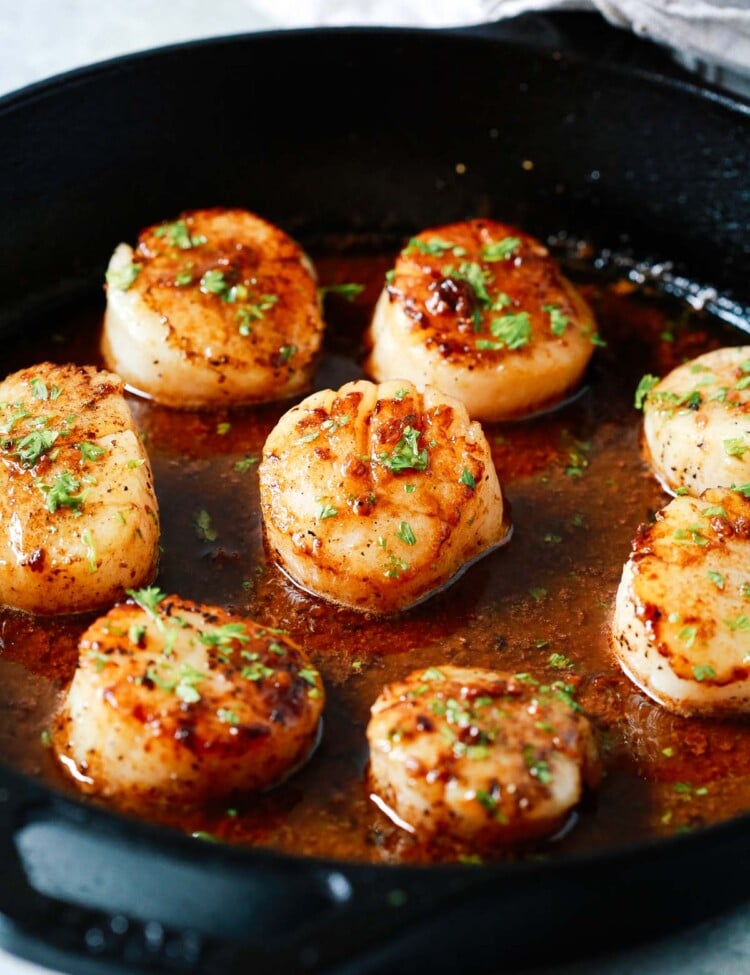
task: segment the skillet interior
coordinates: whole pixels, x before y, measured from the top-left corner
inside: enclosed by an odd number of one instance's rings
[[[185,206],[235,203],[262,212],[302,238],[348,231],[399,234],[473,213],[503,216],[543,236],[561,229],[618,251],[631,247],[636,256],[675,259],[676,273],[711,284],[739,305],[750,303],[747,280],[739,273],[747,256],[750,201],[741,183],[747,160],[747,120],[738,106],[512,44],[498,48],[479,37],[398,32],[341,32],[261,37],[202,45],[126,60],[7,101],[0,119],[8,154],[0,164],[0,193],[7,225],[2,247],[3,322],[9,330],[52,301],[82,293],[99,274],[113,240],[132,238],[140,226]],[[558,941],[574,917],[594,908],[606,872],[615,871],[630,900],[648,876],[651,897],[675,899],[679,874],[720,856],[724,842],[736,857],[743,851],[739,823],[640,853],[637,868],[621,854],[513,872],[493,869],[481,878],[443,869],[426,880],[420,871],[372,872],[340,864],[333,872],[320,863],[281,863],[265,855],[206,850],[200,859],[178,840],[57,798],[26,832],[21,847],[39,885],[57,894],[181,926],[183,919],[206,934],[255,941],[261,933],[291,934],[273,970],[316,943],[320,958],[342,956],[363,933],[350,918],[376,915],[384,928],[409,923],[398,950],[424,952],[425,932],[413,916],[429,913],[436,887],[448,901],[441,924],[455,941],[468,924],[505,925],[508,956],[531,956],[528,918],[555,906]],[[206,882],[216,884],[213,901],[240,905],[197,918],[173,864],[155,880],[131,851],[153,837],[185,866],[205,898]],[[107,858],[99,834],[130,848],[129,867],[103,882],[100,866]],[[8,773],[9,798],[21,804],[47,795]],[[71,879],[82,856],[97,865],[98,892]],[[40,920],[31,894],[17,897],[14,912],[25,906],[27,924]],[[52,848],[63,838],[68,856],[45,875]],[[487,944],[471,946],[466,965],[486,956]],[[313,936],[300,933],[302,919],[323,921]],[[304,79],[291,99],[284,88],[287,76]],[[127,892],[126,878],[140,887],[140,905]],[[174,943],[188,958],[195,945],[179,938]],[[6,892],[15,861],[9,849],[6,860]],[[78,821],[95,832],[84,840],[73,827]],[[71,948],[86,932],[70,924]],[[260,889],[274,909],[259,914]],[[371,918],[367,932],[374,941],[381,932]],[[683,917],[690,905],[680,897]]]

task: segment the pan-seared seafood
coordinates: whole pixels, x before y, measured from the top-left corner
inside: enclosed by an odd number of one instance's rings
[[[279,229],[247,211],[215,209],[186,212],[177,221],[149,227],[141,233],[135,251],[121,243],[114,252],[107,274],[107,302],[102,349],[107,365],[118,372],[129,386],[168,406],[183,408],[215,407],[284,399],[308,387],[321,342],[323,329],[314,270],[300,247]]]
[[[131,592],[133,600],[112,609],[82,634],[78,667],[57,721],[54,739],[59,757],[85,790],[135,799],[200,801],[240,790],[263,789],[284,777],[307,757],[317,741],[324,696],[321,678],[306,656],[281,633],[217,608],[178,599],[152,588]]]
[[[158,555],[159,517],[150,464],[124,398],[120,378],[90,366],[60,365],[45,362],[10,375],[0,387],[0,604],[39,614],[75,613],[107,605],[123,594],[126,587],[147,584],[155,575]]]
[[[378,804],[402,826],[426,838],[446,837],[483,847],[555,832],[581,798],[584,784],[596,785],[599,775],[597,751],[590,723],[577,709],[570,686],[560,681],[545,686],[527,674],[509,675],[476,668],[461,668],[447,665],[412,672],[405,680],[386,686],[374,704],[367,734],[370,747],[370,779]]]
[[[276,561],[302,588],[337,603],[367,612],[390,613],[406,608],[443,587],[471,562],[508,538],[509,528],[488,444],[479,425],[470,421],[463,405],[430,386],[421,394],[406,380],[376,385],[360,381],[313,394],[283,416],[267,439],[259,472],[262,510],[267,542]]]
[[[576,289],[564,278],[545,247],[535,239],[510,226],[487,220],[473,220],[426,230],[410,240],[400,254],[376,307],[370,331],[371,352],[366,369],[377,381],[405,377],[419,386],[429,383],[463,402],[473,418],[490,421],[521,417],[553,406],[578,385],[598,339],[592,312]]]
[[[697,496],[710,487],[728,487],[750,481],[750,346],[716,349],[676,368],[660,381],[654,376],[644,376],[636,394],[636,405],[643,405],[644,417],[643,429],[646,455],[656,476],[671,494],[682,488]]]
[[[673,712],[688,715],[750,711],[750,502],[740,491],[709,489],[699,498],[684,496],[673,499],[658,513],[656,522],[639,528],[630,559],[625,565],[617,595],[612,631],[614,651],[625,673],[651,697]]]

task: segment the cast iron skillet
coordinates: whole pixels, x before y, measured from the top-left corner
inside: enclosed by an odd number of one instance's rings
[[[750,319],[750,108],[710,90],[698,90],[658,52],[585,17],[524,18],[500,28],[444,33],[368,30],[318,31],[238,37],[182,46],[115,61],[28,88],[0,102],[0,324],[7,339],[16,328],[41,328],[55,308],[97,287],[114,241],[134,238],[140,227],[187,207],[239,205],[263,213],[306,243],[330,232],[404,232],[473,215],[495,215],[543,237],[561,230],[592,241],[597,249],[674,262],[668,286],[678,290],[691,280],[715,287],[708,304],[737,323]],[[127,971],[236,973],[457,971],[502,970],[603,947],[708,914],[744,896],[750,848],[749,816],[690,835],[583,857],[495,866],[380,867],[304,859],[206,844],[75,801],[0,766],[0,942],[20,955],[75,972]]]

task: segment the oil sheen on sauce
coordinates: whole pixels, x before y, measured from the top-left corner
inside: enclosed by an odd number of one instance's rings
[[[685,359],[720,345],[739,344],[741,336],[680,305],[625,284],[583,275],[579,282],[595,311],[606,347],[598,348],[579,397],[556,412],[520,423],[484,426],[516,528],[511,543],[473,566],[455,585],[399,618],[375,619],[327,604],[297,590],[265,557],[258,501],[257,464],[266,435],[290,403],[218,413],[181,413],[132,397],[129,402],[152,459],[162,518],[162,551],[158,585],[168,593],[223,606],[284,630],[307,649],[326,680],[327,701],[321,745],[306,766],[283,784],[263,794],[239,797],[210,809],[128,808],[128,812],[205,837],[303,854],[382,862],[454,859],[466,851],[427,848],[392,824],[368,798],[365,731],[370,707],[384,684],[417,668],[448,663],[530,673],[541,680],[563,679],[576,687],[577,698],[596,726],[607,773],[597,794],[589,796],[562,833],[530,849],[497,851],[498,858],[557,855],[699,828],[750,809],[750,723],[678,718],[649,700],[622,675],[608,648],[608,627],[620,573],[638,524],[647,520],[668,500],[643,463],[639,447],[640,415],[633,409],[633,392],[642,373],[664,374]],[[44,744],[58,696],[75,669],[77,640],[92,616],[34,619],[7,610],[0,615],[0,750],[4,761],[67,792],[75,789]],[[359,377],[363,334],[390,259],[351,251],[322,257],[314,252],[322,284],[358,281],[367,287],[351,305],[336,295],[328,296],[326,350],[315,380],[318,389]],[[44,359],[100,364],[96,348],[103,304],[93,300],[50,327],[47,343],[17,344],[5,361],[6,372]],[[208,512],[217,538],[208,541],[195,527],[199,512]]]

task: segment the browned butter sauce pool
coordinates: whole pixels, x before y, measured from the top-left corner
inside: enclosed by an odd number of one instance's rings
[[[596,848],[699,827],[750,810],[750,722],[678,719],[651,702],[621,674],[608,648],[608,629],[616,586],[636,528],[668,500],[642,463],[638,444],[640,416],[633,408],[633,392],[643,372],[662,374],[684,360],[716,346],[739,343],[741,336],[675,302],[585,274],[580,282],[596,313],[607,347],[597,349],[582,395],[557,412],[522,423],[485,426],[516,529],[511,544],[476,564],[450,589],[398,618],[378,620],[333,607],[296,590],[264,556],[258,498],[257,463],[265,437],[289,403],[228,413],[179,413],[132,397],[130,404],[152,460],[161,509],[163,550],[158,585],[167,592],[225,607],[286,631],[307,649],[325,678],[327,698],[322,744],[305,768],[267,794],[234,798],[210,810],[130,809],[126,811],[211,838],[304,854],[343,857],[377,862],[453,859],[467,852],[428,849],[391,824],[367,797],[365,730],[371,705],[384,684],[420,667],[450,663],[530,673],[542,681],[569,681],[597,729],[607,771],[599,791],[586,801],[562,834],[530,850],[497,852],[499,857],[536,856]],[[75,789],[58,768],[44,736],[58,697],[75,668],[77,639],[92,617],[34,619],[7,611],[0,616],[0,753],[4,761],[65,790]],[[322,283],[358,281],[367,288],[351,306],[335,295],[326,299],[329,330],[316,387],[336,386],[359,375],[362,335],[391,259],[378,256],[321,256],[315,253]],[[4,363],[6,372],[43,360],[95,362],[102,303],[94,302],[54,325],[47,341],[18,345]],[[195,527],[200,511],[210,516],[209,538]]]

